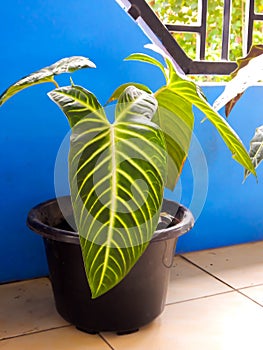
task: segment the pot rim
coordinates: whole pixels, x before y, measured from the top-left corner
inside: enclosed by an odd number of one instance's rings
[[[68,243],[79,244],[79,234],[75,231],[71,231],[59,228],[54,227],[43,222],[40,218],[39,212],[52,205],[58,205],[58,201],[56,197],[36,205],[29,212],[27,218],[27,226],[33,231],[41,235],[42,237],[50,239],[64,242]],[[175,217],[179,222],[169,227],[162,229],[156,230],[153,235],[150,241],[153,243],[159,241],[176,238],[189,231],[193,227],[194,223],[194,218],[190,210],[181,204],[171,200],[165,199],[164,198],[163,203],[164,206],[173,207],[176,212]],[[65,196],[63,197],[59,197],[60,200],[68,200],[70,196]]]

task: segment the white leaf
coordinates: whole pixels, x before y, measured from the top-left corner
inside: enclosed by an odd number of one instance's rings
[[[225,89],[221,95],[217,98],[213,105],[214,109],[218,111],[219,110],[239,94],[245,91],[247,88],[257,84],[258,83],[263,81],[263,54],[258,56],[251,59],[247,65],[239,70],[237,74],[231,81],[227,83]]]

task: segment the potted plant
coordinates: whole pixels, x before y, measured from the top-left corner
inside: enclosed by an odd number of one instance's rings
[[[133,331],[154,319],[163,310],[169,274],[177,238],[193,226],[193,218],[189,211],[177,203],[163,200],[164,186],[173,189],[184,165],[191,139],[194,123],[193,105],[200,109],[215,126],[236,160],[249,171],[255,174],[253,165],[241,141],[224,119],[208,103],[197,85],[178,72],[172,60],[161,52],[163,56],[163,63],[151,56],[144,54],[133,54],[126,59],[147,62],[162,70],[166,83],[154,93],[145,85],[134,83],[124,84],[115,90],[107,103],[117,102],[114,109],[115,119],[113,123],[109,122],[104,108],[93,93],[71,81],[71,86],[59,87],[54,78],[55,75],[83,68],[94,68],[95,64],[86,58],[77,56],[63,59],[20,80],[8,88],[0,97],[0,104],[4,103],[14,94],[27,87],[44,82],[52,82],[57,87],[47,94],[61,109],[68,119],[71,129],[70,151],[68,161],[71,196],[45,202],[32,209],[28,218],[28,225],[44,237],[52,284],[57,308],[60,314],[79,328],[88,332],[111,331],[122,333]],[[72,222],[73,214],[77,233],[70,229],[67,222]]]

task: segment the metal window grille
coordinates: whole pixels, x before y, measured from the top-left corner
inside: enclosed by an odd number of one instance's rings
[[[199,0],[199,23],[192,25],[185,25],[163,24],[148,4],[143,0],[116,0],[122,4],[131,17],[136,20],[152,41],[158,41],[168,52],[185,74],[228,75],[236,68],[236,63],[229,61],[229,46],[231,19],[232,0],[224,0],[222,40],[221,60],[216,62],[206,61],[205,57],[207,30],[207,0]],[[263,21],[263,14],[256,13],[255,8],[255,0],[247,0],[246,5],[245,31],[245,41],[243,48],[244,54],[248,52],[252,43],[253,29],[255,21]],[[199,36],[198,57],[197,61],[190,59],[177,42],[172,33],[175,32],[188,32],[195,33]]]
[[[263,21],[263,12],[262,14],[258,13],[256,13],[255,8],[255,0],[247,0],[246,5],[246,17],[245,34],[244,51],[247,52],[248,52],[252,44],[253,30],[255,21]]]

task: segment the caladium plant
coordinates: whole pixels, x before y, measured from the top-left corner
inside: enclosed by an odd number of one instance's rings
[[[196,84],[180,74],[170,58],[163,55],[163,63],[149,55],[139,53],[130,55],[126,60],[137,60],[152,64],[163,71],[166,84],[154,92],[144,85],[133,82],[121,86],[114,91],[108,102],[115,103],[115,120],[111,124],[107,115],[107,109],[102,106],[95,95],[83,87],[75,85],[71,79],[71,85],[59,87],[53,76],[63,73],[69,73],[82,68],[95,68],[95,64],[87,58],[76,56],[63,59],[20,80],[8,88],[0,97],[0,105],[22,89],[39,83],[52,82],[57,87],[47,94],[61,109],[67,117],[71,130],[70,148],[68,161],[71,198],[74,215],[79,235],[87,278],[93,298],[102,295],[119,283],[128,273],[145,250],[158,224],[165,186],[172,190],[175,186],[187,156],[194,125],[193,105],[197,107],[216,128],[234,157],[246,170],[255,174],[255,170],[251,160],[239,138],[224,119],[211,107]]]

